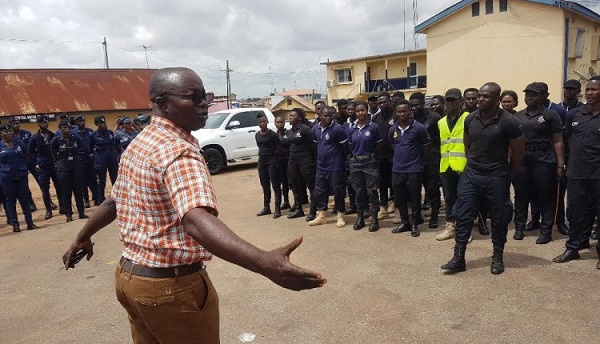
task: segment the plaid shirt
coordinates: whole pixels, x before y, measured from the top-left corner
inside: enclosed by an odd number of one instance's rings
[[[189,210],[202,206],[217,216],[217,204],[211,178],[197,141],[192,135],[184,131],[165,118],[153,116],[152,121],[131,143],[121,157],[118,176],[110,197],[116,202],[118,224],[121,240],[124,246],[123,256],[138,264],[150,267],[168,267],[191,264],[199,261],[212,259],[212,255],[184,231],[182,219]]]

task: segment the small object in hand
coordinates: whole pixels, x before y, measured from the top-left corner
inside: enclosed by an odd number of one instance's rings
[[[83,250],[78,251],[75,255],[70,258],[69,263],[69,268],[74,268],[76,264],[80,262],[86,255],[87,257],[88,252],[82,249]]]

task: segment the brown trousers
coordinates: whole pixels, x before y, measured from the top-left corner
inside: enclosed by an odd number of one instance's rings
[[[126,310],[129,318],[133,340],[134,344],[167,344],[172,343],[183,344],[187,343],[208,344],[219,343],[219,316],[218,297],[215,289],[205,269],[186,276],[174,278],[152,278],[133,275],[118,265],[115,275],[115,284],[117,299]]]

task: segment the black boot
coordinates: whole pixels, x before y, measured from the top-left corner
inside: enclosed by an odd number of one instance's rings
[[[265,206],[258,214],[257,212],[257,216],[262,216],[266,215],[271,214],[270,208],[267,206]]]
[[[14,226],[13,224],[13,232],[18,233],[16,232],[21,232],[19,224],[15,224]]]
[[[503,250],[504,248],[500,246],[494,246],[492,260],[490,269],[492,274],[500,274],[504,272],[503,255]]]
[[[411,235],[412,237],[416,237],[420,236],[420,233],[418,225],[414,224],[412,225],[411,226]]]
[[[439,209],[432,209],[431,216],[429,222],[428,227],[433,229],[434,228],[438,228],[438,221]]]
[[[275,219],[281,217],[281,208],[279,204],[276,204],[275,207],[273,215],[274,220]]]
[[[364,213],[362,210],[358,210],[357,215],[357,220],[353,227],[354,230],[359,230],[365,227],[365,222]]]
[[[84,208],[90,208],[90,204],[89,199],[85,199],[83,200]]]
[[[281,205],[280,210],[284,210],[292,208],[291,207],[289,201],[289,196],[287,195],[283,195],[283,203]]]
[[[466,245],[457,243],[454,248],[454,255],[452,259],[446,264],[441,267],[441,269],[446,270],[453,272],[458,272],[466,270],[466,266],[465,255]]]
[[[371,216],[371,223],[369,226],[369,232],[375,232],[379,230],[380,228],[378,221],[378,214],[379,210],[377,209],[375,210],[371,210],[370,214]]]
[[[53,217],[52,211],[51,210],[46,210],[45,219],[46,220],[47,220]]]
[[[305,215],[301,206],[297,204],[296,208],[292,208],[287,216],[290,219],[302,217]]]

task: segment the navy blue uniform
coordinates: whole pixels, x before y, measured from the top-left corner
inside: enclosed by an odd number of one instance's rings
[[[50,194],[50,179],[53,182],[57,196],[59,200],[60,208],[64,210],[62,206],[62,201],[60,197],[60,183],[57,177],[55,167],[50,148],[51,143],[55,136],[53,133],[48,131],[48,135],[45,137],[39,131],[30,138],[28,147],[30,156],[33,157],[35,164],[39,169],[37,177],[37,181],[40,187],[46,211],[52,211],[51,204],[52,204]]]
[[[71,195],[74,195],[77,209],[80,217],[84,216],[83,191],[83,177],[81,161],[81,157],[84,153],[84,149],[81,140],[77,137],[71,135],[68,139],[63,136],[54,138],[51,145],[52,154],[56,161],[56,167],[58,178],[61,184],[61,197],[63,201],[66,216],[71,218],[72,212]]]
[[[10,222],[15,229],[19,227],[16,208],[16,204],[17,198],[21,206],[28,227],[33,227],[29,198],[27,158],[27,150],[23,142],[19,140],[15,140],[11,148],[3,142],[0,142],[0,182],[5,193],[7,206],[6,211]]]
[[[80,154],[78,158],[81,162],[83,178],[83,194],[85,203],[89,203],[88,187],[92,194],[92,198],[98,206],[99,203],[98,198],[98,186],[96,173],[94,167],[94,162],[91,157],[90,144],[89,145],[91,137],[94,132],[91,128],[83,128],[81,131],[77,128],[72,131],[72,136],[80,138],[83,149],[83,154]]]
[[[343,146],[348,140],[346,131],[341,125],[334,121],[328,127],[324,128],[320,124],[312,127],[312,133],[314,140],[317,144],[317,166],[315,186],[315,197],[317,209],[323,211],[327,209],[328,194],[333,193],[334,197],[335,209],[338,212],[344,212],[345,182],[345,159]]]
[[[96,130],[91,136],[89,144],[90,151],[95,154],[95,160],[94,167],[98,180],[98,202],[104,202],[105,198],[106,175],[108,171],[111,182],[113,185],[115,182],[117,177],[118,169],[117,155],[115,141],[114,142],[115,136],[111,130],[103,130],[105,131]]]
[[[120,161],[120,156],[125,150],[128,146],[139,133],[138,131],[134,130],[130,131],[132,132],[127,132],[126,130],[123,129],[119,130],[115,133],[115,142],[117,149],[118,157]]]
[[[350,129],[348,135],[348,141],[351,152],[351,157],[349,161],[350,176],[354,190],[356,191],[356,202],[359,215],[370,206],[372,213],[379,209],[378,181],[379,177],[379,164],[376,156],[377,144],[383,141],[380,130],[377,124],[369,121],[361,128],[357,125]]]

